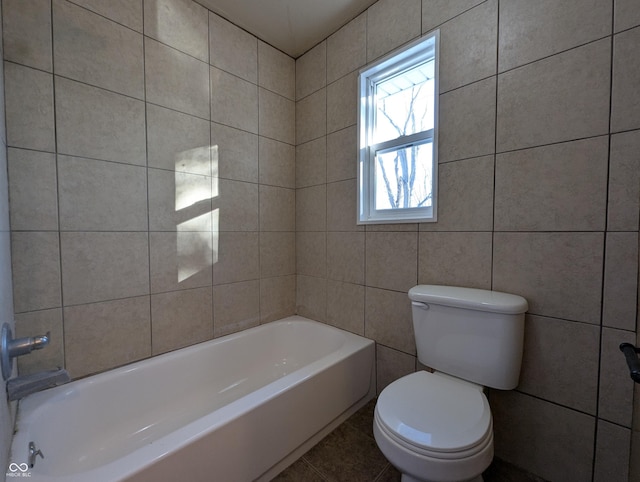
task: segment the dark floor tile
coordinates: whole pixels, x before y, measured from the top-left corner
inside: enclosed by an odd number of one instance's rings
[[[373,438],[373,422],[375,406],[377,400],[373,399],[354,414],[345,422],[350,424],[363,433]]]
[[[374,440],[349,424],[343,423],[317,445],[304,455],[304,459],[308,462],[323,476],[329,481],[340,482],[372,482],[379,476],[386,467],[388,463],[378,448]]]
[[[393,465],[389,464],[382,474],[374,482],[401,482],[401,474]]]
[[[544,479],[529,473],[513,465],[499,459],[495,459],[483,474],[484,482],[546,482]]]
[[[325,480],[303,459],[298,459],[295,463],[290,466],[273,479],[272,482],[324,482]]]

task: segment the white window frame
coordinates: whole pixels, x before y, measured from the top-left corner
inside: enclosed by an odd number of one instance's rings
[[[360,71],[358,81],[359,112],[358,119],[358,203],[357,224],[407,223],[414,222],[437,222],[438,141],[439,55],[439,31],[437,30],[414,41],[371,64]],[[375,118],[375,107],[374,96],[376,83],[420,64],[434,58],[435,81],[434,86],[434,129],[396,138],[376,144],[372,143]],[[375,209],[375,162],[376,152],[398,149],[430,141],[433,142],[432,205],[427,207],[384,209]]]

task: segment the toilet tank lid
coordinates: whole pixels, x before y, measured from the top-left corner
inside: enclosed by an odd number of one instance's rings
[[[526,312],[528,308],[528,304],[525,298],[518,295],[494,291],[470,288],[448,286],[428,285],[417,285],[409,290],[408,296],[413,301],[460,308],[507,314],[518,314]]]

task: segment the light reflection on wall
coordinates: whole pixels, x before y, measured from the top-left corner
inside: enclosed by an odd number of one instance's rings
[[[213,208],[214,204],[219,195],[217,171],[218,171],[218,151],[217,146],[203,146],[179,153],[176,157],[176,168],[186,172],[175,171],[176,246],[178,250],[176,254],[178,282],[180,283],[211,267],[218,259],[219,208]],[[199,175],[191,172],[202,172],[202,162],[211,162],[211,168],[212,176]]]

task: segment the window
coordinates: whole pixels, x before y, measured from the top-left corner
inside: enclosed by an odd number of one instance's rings
[[[437,120],[438,98],[438,31],[387,56],[362,70],[359,76],[359,117],[358,224],[417,222],[436,222],[437,188]]]

